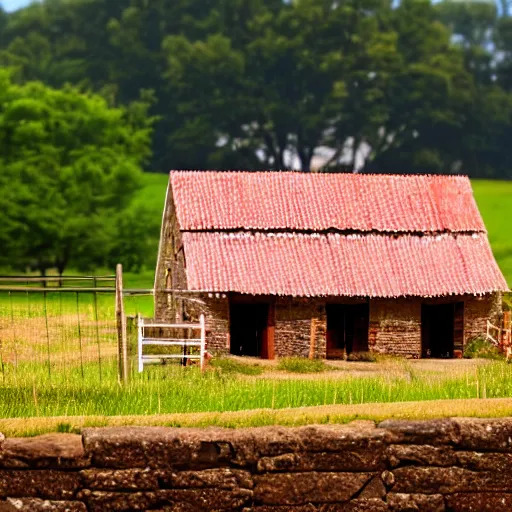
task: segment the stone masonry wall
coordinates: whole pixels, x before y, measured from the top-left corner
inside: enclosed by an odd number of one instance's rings
[[[502,297],[500,293],[490,294],[478,297],[472,297],[465,301],[465,344],[474,337],[485,336],[487,329],[487,319],[497,325],[502,312]]]
[[[398,298],[400,299],[371,299],[369,309],[369,351],[415,357],[421,357],[421,303],[432,304],[446,302],[447,299]],[[295,356],[308,357],[312,346],[310,339],[314,338],[313,349],[314,358],[326,358],[326,300],[319,298],[302,298],[276,297],[275,302],[275,322],[274,339],[275,353],[276,357]],[[208,347],[210,351],[229,353],[229,300],[225,294],[205,294],[192,297],[199,302],[187,302],[186,308],[192,319],[197,320],[201,312],[205,314],[207,329]],[[490,294],[479,297],[469,296],[453,296],[448,302],[464,302],[464,344],[476,336],[485,336],[488,318],[496,324],[501,313],[501,296],[497,294]],[[351,299],[346,299],[343,303],[349,303]]]
[[[374,299],[370,301],[369,349],[374,352],[395,354],[411,357],[420,357],[421,353],[421,299],[407,299]]]
[[[198,511],[288,512],[339,511],[364,512],[405,511],[443,512],[482,511],[504,512],[512,509],[512,422],[510,418],[501,420],[451,419],[420,422],[386,420],[376,427],[372,422],[359,422],[344,426],[332,425],[286,428],[272,427],[234,430],[228,429],[192,429],[128,427],[122,428],[85,429],[82,435],[55,434],[23,439],[0,439],[0,511],[58,512],[159,511],[187,512]]]
[[[326,313],[324,300],[280,297],[276,300],[275,311],[275,352],[277,357],[296,356],[308,357],[310,353],[312,335],[314,344],[313,351],[314,357],[325,358],[326,354]]]

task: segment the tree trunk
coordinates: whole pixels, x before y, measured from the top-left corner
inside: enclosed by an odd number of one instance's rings
[[[46,267],[40,267],[39,269],[41,277],[46,277]],[[43,279],[41,282],[42,282],[42,287],[46,287],[47,283],[46,280]]]

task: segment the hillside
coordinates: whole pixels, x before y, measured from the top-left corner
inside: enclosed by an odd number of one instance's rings
[[[474,194],[488,231],[491,244],[497,261],[509,284],[512,285],[512,182],[480,180],[473,180]],[[168,179],[168,174],[145,173],[144,177],[145,185],[137,198],[137,202],[146,204],[156,216],[161,217],[164,203]],[[155,254],[157,249],[155,244]]]

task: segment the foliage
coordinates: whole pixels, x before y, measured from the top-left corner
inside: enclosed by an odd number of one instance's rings
[[[512,29],[509,0],[500,0],[498,10],[492,3],[415,0],[348,0],[340,3],[329,0],[183,0],[179,2],[126,0],[46,0],[0,18],[0,64],[16,67],[17,81],[39,80],[55,88],[70,83],[100,92],[111,102],[126,105],[139,99],[141,91],[155,91],[149,114],[158,116],[151,142],[153,157],[146,167],[163,172],[171,168],[320,168],[328,171],[361,169],[374,172],[462,172],[481,177],[511,178],[508,136],[512,122]]]
[[[278,363],[277,368],[284,371],[295,373],[316,373],[325,371],[327,367],[324,361],[320,359],[310,359],[299,357],[286,357],[278,359]]]
[[[470,340],[466,345],[464,349],[464,357],[471,359],[477,358],[484,359],[503,359],[503,355],[502,355],[497,347],[493,345],[485,339],[481,337],[477,337]]]
[[[125,108],[110,108],[104,98],[97,95],[85,94],[70,86],[58,91],[37,82],[31,82],[21,85],[15,83],[10,72],[0,70],[1,91],[0,96],[0,189],[5,205],[4,226],[0,231],[0,237],[4,244],[3,256],[8,256],[18,270],[37,269],[43,274],[50,268],[57,268],[61,274],[70,264],[81,271],[105,263],[110,250],[110,242],[120,223],[124,229],[123,216],[140,184],[141,164],[150,156],[149,147],[152,120],[145,115],[149,104],[144,99]],[[131,214],[144,218],[140,210]]]

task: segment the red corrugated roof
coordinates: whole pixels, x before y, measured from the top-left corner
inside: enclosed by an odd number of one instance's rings
[[[438,296],[454,294],[480,294],[507,289],[507,285],[495,261],[485,234],[421,236],[403,235],[399,236],[365,235],[316,234],[183,233],[186,258],[186,270],[189,289],[223,292],[231,291],[249,294],[265,294],[299,296],[358,296],[381,297],[416,296]]]
[[[235,229],[317,231],[332,229],[342,230],[394,232],[463,232],[486,231],[474,200],[469,178],[460,176],[419,176],[336,174],[313,174],[293,172],[219,172],[173,171],[169,177],[181,230],[231,230]]]

